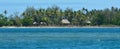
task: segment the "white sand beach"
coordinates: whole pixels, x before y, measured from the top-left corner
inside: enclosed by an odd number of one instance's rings
[[[0,27],[1,28],[120,28],[120,26],[18,26],[20,27],[14,26],[2,26],[4,27]]]

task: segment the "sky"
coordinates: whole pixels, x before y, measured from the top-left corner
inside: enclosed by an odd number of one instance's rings
[[[3,13],[4,10],[7,10],[8,12],[8,14],[14,14],[16,12],[22,13],[27,7],[35,7],[36,9],[41,8],[45,8],[50,7],[54,5],[58,6],[62,9],[64,10],[65,9],[68,7],[73,9],[74,10],[78,10],[83,8],[83,7],[88,9],[89,10],[96,9],[100,9],[111,8],[113,5],[113,7],[117,7],[120,8],[120,0],[0,0],[0,13]]]

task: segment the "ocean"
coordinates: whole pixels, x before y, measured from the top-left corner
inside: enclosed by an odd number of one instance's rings
[[[0,49],[120,49],[120,28],[0,28]]]

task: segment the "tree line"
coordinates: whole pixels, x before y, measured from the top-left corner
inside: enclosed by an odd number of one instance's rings
[[[0,26],[42,26],[41,23],[43,22],[45,23],[44,26],[62,26],[61,21],[62,19],[66,19],[71,22],[70,23],[69,25],[74,26],[84,26],[89,25],[93,26],[106,25],[118,25],[119,27],[120,23],[120,8],[113,7],[100,10],[96,10],[96,9],[89,10],[85,8],[79,9],[81,10],[75,10],[77,11],[70,9],[72,8],[67,8],[64,10],[61,9],[57,6],[51,6],[53,7],[49,7],[45,9],[43,8],[35,9],[34,7],[30,7],[26,8],[26,9],[23,13],[22,12],[19,16],[18,13],[12,14],[14,15],[6,16],[7,14],[7,10],[4,11],[4,14],[0,14]],[[91,22],[88,24],[87,21]]]

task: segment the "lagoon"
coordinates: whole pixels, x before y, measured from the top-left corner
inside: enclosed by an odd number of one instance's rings
[[[120,49],[120,28],[0,28],[0,49]]]

